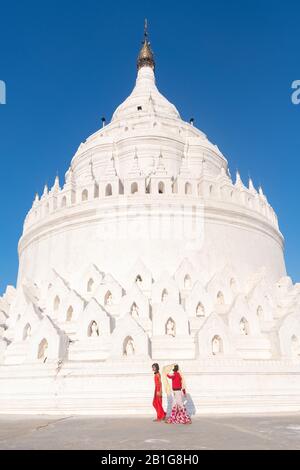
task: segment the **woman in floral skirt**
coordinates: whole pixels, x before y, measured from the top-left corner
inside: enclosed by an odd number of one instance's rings
[[[163,371],[165,380],[164,381],[167,393],[168,395],[170,392],[170,388],[166,377],[172,380],[172,387],[174,399],[172,410],[170,416],[164,421],[168,424],[191,424],[191,419],[187,412],[183,402],[183,398],[186,394],[185,385],[184,380],[182,375],[179,371],[179,366],[176,364],[164,367]],[[173,372],[171,375],[171,369]]]

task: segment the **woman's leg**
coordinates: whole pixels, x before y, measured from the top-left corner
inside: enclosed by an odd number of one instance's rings
[[[157,420],[161,420],[165,418],[165,413],[162,406],[162,397],[154,396],[153,403],[153,407],[155,408],[157,415]]]
[[[157,418],[160,420],[164,419],[166,415],[165,411],[164,410],[162,404],[162,397],[157,397]]]

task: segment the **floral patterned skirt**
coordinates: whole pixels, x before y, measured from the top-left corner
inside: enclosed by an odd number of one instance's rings
[[[174,402],[170,416],[166,419],[166,422],[170,424],[189,424],[191,423],[191,419],[187,412],[182,399],[182,392],[180,391],[174,391]]]
[[[170,424],[189,424],[191,423],[191,419],[187,413],[187,412],[184,406],[182,407],[176,404],[175,404],[172,409],[170,416],[166,419],[166,422]]]

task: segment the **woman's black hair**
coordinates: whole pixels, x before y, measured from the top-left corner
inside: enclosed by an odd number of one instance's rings
[[[179,370],[179,366],[176,364],[175,363],[173,370],[175,372],[177,372]]]
[[[156,371],[156,373],[159,372],[159,364],[158,363],[154,363],[153,365],[152,363],[152,367],[155,367]]]

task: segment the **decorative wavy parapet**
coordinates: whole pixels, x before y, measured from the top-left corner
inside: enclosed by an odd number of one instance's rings
[[[113,157],[111,157],[102,178],[95,178],[91,167],[89,174],[84,179],[77,181],[74,176],[72,168],[68,170],[64,187],[60,188],[58,176],[50,191],[46,185],[42,197],[36,196],[32,206],[26,217],[24,225],[24,232],[34,225],[46,221],[48,217],[63,211],[70,207],[82,207],[86,204],[92,202],[100,205],[105,203],[106,207],[110,200],[123,199],[128,198],[128,202],[139,200],[148,203],[151,198],[158,196],[161,202],[174,199],[179,204],[191,199],[198,200],[207,204],[211,201],[223,203],[230,205],[232,210],[245,210],[261,216],[272,226],[278,230],[278,220],[274,210],[269,203],[261,187],[256,191],[251,178],[247,188],[243,183],[238,172],[234,184],[223,166],[218,177],[202,174],[199,178],[195,178],[184,159],[179,173],[175,179],[167,174],[162,157],[158,158],[158,163],[152,174],[147,176],[139,169],[138,158],[134,156],[132,166],[125,179],[121,179],[117,174]]]

